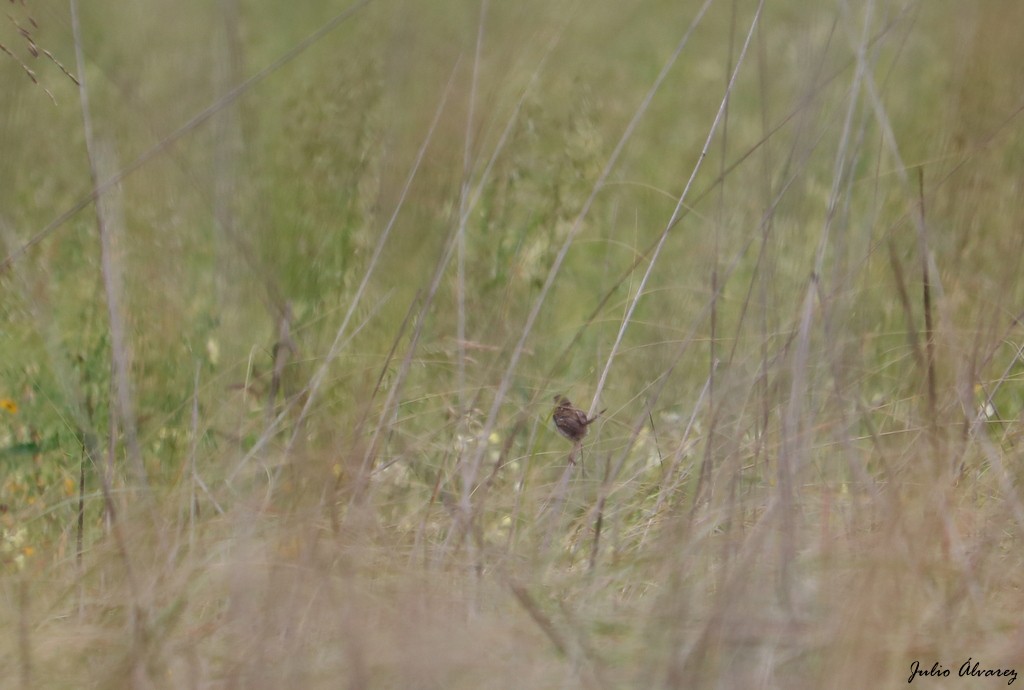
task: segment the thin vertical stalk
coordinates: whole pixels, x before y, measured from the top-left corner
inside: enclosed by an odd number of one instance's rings
[[[110,221],[107,204],[101,202],[99,161],[90,108],[88,87],[77,0],[70,0],[71,19],[78,75],[80,104],[82,114],[84,135],[92,185],[92,199],[94,203],[101,253],[101,269],[108,313],[111,342],[111,367],[115,384],[115,397],[117,414],[124,434],[129,462],[139,487],[145,489],[147,484],[146,473],[138,440],[129,370],[130,364],[130,355],[126,338],[122,306],[120,302],[122,286],[120,264],[114,248],[114,241],[111,235],[114,228]]]

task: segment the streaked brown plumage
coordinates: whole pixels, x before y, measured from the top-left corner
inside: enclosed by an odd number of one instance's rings
[[[559,432],[568,439],[577,443],[581,442],[588,430],[589,425],[593,423],[600,416],[600,412],[593,417],[588,418],[586,413],[572,404],[564,395],[556,395],[554,399],[555,407],[552,414],[552,418]]]

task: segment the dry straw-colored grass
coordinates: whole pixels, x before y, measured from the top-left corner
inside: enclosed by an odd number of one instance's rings
[[[104,53],[94,43],[123,25],[113,16],[103,25],[72,0],[66,49],[76,57],[80,161],[53,175],[90,191],[77,200],[53,189],[52,209],[35,209],[19,182],[3,190],[15,211],[2,211],[6,380],[23,398],[8,413],[0,587],[0,686],[28,688],[729,688],[1000,687],[1024,670],[1019,364],[1021,323],[1020,86],[1015,4],[842,2],[824,9],[774,3],[530,4],[530,12],[487,1],[395,9],[372,2],[332,9],[303,40],[292,23],[230,2],[163,15],[164,31],[123,37]],[[600,411],[576,466],[549,421],[555,392]],[[159,60],[160,36],[211,40],[213,94],[208,55]],[[112,108],[141,74],[156,108]],[[222,22],[198,38],[188,12]],[[160,126],[166,116],[196,104],[185,126]],[[170,87],[194,78],[197,94]],[[152,60],[124,65],[132,49]]]

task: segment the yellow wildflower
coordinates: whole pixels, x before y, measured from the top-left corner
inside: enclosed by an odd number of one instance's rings
[[[0,398],[0,408],[6,411],[11,414],[16,414],[18,411],[18,407],[17,403],[13,400],[6,398]]]

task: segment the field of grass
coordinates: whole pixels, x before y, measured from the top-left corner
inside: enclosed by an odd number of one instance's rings
[[[12,0],[0,22],[0,249],[0,665],[3,688],[304,688],[732,688],[1003,687],[1024,671],[1024,457],[1024,285],[1019,279],[1024,238],[1024,5],[1017,0],[779,0],[465,1],[141,2]],[[561,393],[598,418],[576,463],[551,422],[552,397]]]

